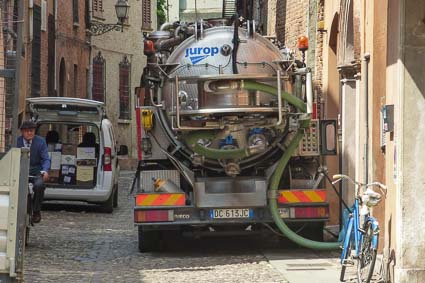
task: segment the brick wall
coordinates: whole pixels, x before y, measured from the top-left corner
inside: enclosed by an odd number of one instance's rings
[[[74,24],[73,17],[73,0],[58,0],[58,10],[56,40],[57,47],[56,54],[56,74],[57,88],[59,88],[59,81],[60,63],[62,58],[64,59],[66,72],[65,87],[65,96],[72,97],[74,96],[74,65],[77,65],[77,93],[76,97],[83,98],[87,98],[87,77],[86,73],[89,68],[90,45],[88,42],[88,37],[86,33],[85,14],[85,0],[78,0],[78,11],[79,19],[78,23]]]
[[[314,82],[314,90],[316,91],[318,100],[322,98],[323,92],[323,63],[324,41],[324,36],[325,34],[321,32],[317,32],[316,34],[315,67],[313,80]],[[317,19],[319,21],[324,19],[324,0],[320,0],[318,4]],[[323,109],[318,109],[318,113],[321,113]],[[320,104],[317,105],[320,106]]]
[[[291,1],[289,0],[283,0],[281,1],[277,1],[276,14],[276,30],[277,38],[289,48],[295,51],[296,47],[297,38],[301,35],[306,35],[307,33],[308,0]]]
[[[312,1],[306,0],[295,1],[283,0],[281,1],[277,1],[276,14],[276,32],[277,38],[289,48],[294,51],[297,58],[301,58],[301,52],[298,51],[296,46],[297,42],[297,38],[301,35],[308,35],[308,15],[309,9],[308,4]],[[312,66],[314,89],[317,94],[319,100],[322,95],[323,61],[324,34],[316,31],[315,36],[317,38],[310,38],[310,41],[315,39],[315,44],[310,44],[310,46],[316,45],[314,53],[315,58]],[[319,0],[317,4],[318,5],[316,21],[322,20],[324,16],[324,0]],[[316,30],[315,25],[312,29]]]

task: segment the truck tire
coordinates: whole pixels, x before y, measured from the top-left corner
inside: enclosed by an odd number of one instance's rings
[[[147,252],[158,251],[160,247],[160,231],[150,230],[144,230],[142,226],[138,226],[138,247],[140,252]]]

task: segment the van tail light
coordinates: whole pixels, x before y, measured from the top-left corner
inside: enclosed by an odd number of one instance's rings
[[[105,147],[104,150],[104,156],[103,163],[104,171],[112,171],[111,154],[111,148],[107,147]]]

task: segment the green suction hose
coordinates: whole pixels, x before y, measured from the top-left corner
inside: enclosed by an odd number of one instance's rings
[[[300,236],[291,230],[285,223],[280,216],[277,204],[277,198],[269,198],[269,208],[273,219],[275,223],[279,229],[287,238],[301,246],[312,249],[319,250],[329,250],[338,249],[342,243],[339,242],[332,242],[328,243],[315,241],[304,238]],[[288,147],[282,157],[279,161],[271,179],[270,186],[269,190],[273,193],[270,195],[277,195],[278,188],[281,177],[288,162],[293,153],[297,148],[300,141],[304,135],[304,129],[308,128],[310,119],[300,122],[302,123],[296,134],[291,141]]]
[[[203,139],[210,139],[216,136],[217,133],[214,131],[199,131],[195,132],[191,132],[184,136],[185,141],[188,146],[196,153],[211,159],[239,159],[250,156],[249,150],[245,148],[241,149],[228,149],[230,150],[208,148],[203,146],[198,143],[198,140]]]
[[[240,86],[242,89],[260,91],[277,96],[278,95],[278,91],[275,87],[268,85],[252,81],[242,81]],[[307,108],[304,102],[304,101],[293,95],[282,90],[281,94],[282,98],[294,106],[302,112],[305,113]]]
[[[194,152],[207,158],[214,159],[241,159],[250,156],[251,152],[246,148],[229,150],[225,149],[216,149],[208,148],[198,144],[198,140],[203,139],[210,139],[216,136],[217,133],[214,131],[199,131],[195,132],[191,132],[187,134],[183,137],[187,145],[189,145]],[[278,92],[276,88],[272,86],[252,81],[243,81],[240,86],[242,89],[251,90],[257,90],[271,94],[277,96]],[[282,91],[281,94],[283,99],[297,108],[302,112],[306,112],[306,106],[302,100],[286,92]]]

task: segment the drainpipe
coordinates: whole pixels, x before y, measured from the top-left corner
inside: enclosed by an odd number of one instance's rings
[[[12,146],[15,147],[17,146],[17,137],[19,125],[18,124],[20,95],[24,95],[24,93],[21,94],[20,89],[21,68],[23,41],[23,34],[24,12],[24,0],[20,0],[18,3],[18,10],[17,33],[17,42],[15,60],[15,72],[14,95],[13,108],[12,119],[13,117],[12,126]]]
[[[368,125],[368,71],[370,58],[370,54],[365,52],[364,56],[363,61],[364,79],[364,112],[364,136],[365,134],[364,141],[364,179],[363,183],[368,183],[368,132],[369,134]]]
[[[92,96],[93,76],[93,61],[92,59],[93,45],[91,41],[92,37],[92,35],[90,35],[90,39],[89,58],[89,72],[87,84],[87,97],[88,99],[92,99],[93,98]],[[89,1],[89,12],[88,10],[89,16],[89,21],[91,24],[92,20],[92,1]]]
[[[355,75],[356,81],[356,94],[355,125],[355,137],[356,135],[355,144],[355,180],[360,180],[361,155],[361,140],[360,136],[361,132],[360,128],[361,108],[361,104],[360,106],[361,100],[361,77],[359,73]]]

